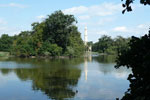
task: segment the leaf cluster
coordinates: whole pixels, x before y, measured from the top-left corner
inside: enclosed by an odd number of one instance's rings
[[[122,4],[122,7],[125,9],[122,11],[123,15],[126,11],[128,12],[132,11],[132,9],[131,4],[134,3],[135,0],[122,0],[120,1],[124,1],[126,2]],[[144,5],[150,5],[150,0],[140,0],[140,3]]]
[[[150,68],[150,31],[149,34],[147,34],[139,38],[137,37],[132,37],[132,38],[129,44],[130,48],[127,50],[121,53],[117,59],[117,63],[116,68],[118,68],[122,66],[125,66],[132,69],[132,75],[131,73],[128,77],[129,82],[130,80],[130,87],[127,92],[126,91],[124,98],[123,96],[122,100],[150,100],[150,82],[149,78],[150,74],[149,72]]]

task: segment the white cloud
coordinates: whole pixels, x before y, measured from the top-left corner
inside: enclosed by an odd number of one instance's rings
[[[7,24],[7,21],[6,21],[2,19],[0,19],[0,24],[4,24],[2,25]]]
[[[42,15],[35,17],[39,20],[42,20],[46,18],[46,16]]]
[[[127,32],[128,31],[126,27],[124,26],[118,26],[120,27],[115,27],[113,30],[113,31],[118,32]]]
[[[25,30],[15,27],[14,29],[14,27],[0,26],[0,36],[3,34],[7,34],[11,36],[18,34],[22,31],[23,31]]]
[[[72,14],[77,18],[78,22],[77,26],[79,27],[79,30],[82,34],[83,36],[84,31],[84,27],[87,26],[88,28],[88,32],[89,40],[98,41],[96,39],[94,40],[93,36],[94,37],[99,38],[99,35],[105,35],[109,34],[109,31],[105,29],[103,29],[106,25],[110,25],[110,22],[113,22],[115,19],[114,15],[118,13],[122,14],[121,13],[121,8],[122,8],[121,4],[109,3],[108,1],[107,3],[103,3],[98,5],[84,6],[79,6],[66,9],[65,9],[62,11],[66,14]]]
[[[0,27],[0,30],[5,30],[7,28],[5,27]]]
[[[82,14],[88,11],[88,7],[82,6],[78,6],[80,7],[74,7],[67,9],[66,9],[62,11],[66,14]]]
[[[91,18],[90,17],[89,15],[82,15],[84,16],[79,16],[79,19],[83,20],[87,20]]]
[[[74,14],[75,15],[86,14],[90,16],[103,16],[112,15],[119,11],[121,11],[121,4],[106,3],[102,3],[104,4],[89,6],[90,7],[84,6],[75,7],[63,10],[64,13],[67,14]]]
[[[107,23],[109,23],[115,20],[115,18],[111,18],[113,17],[109,18],[103,18],[98,21],[98,25],[103,25]]]
[[[108,32],[104,30],[100,31],[98,31],[95,33],[102,35],[108,35]]]
[[[21,4],[14,3],[10,3],[8,4],[0,4],[0,7],[13,7],[22,8],[26,8],[28,6]]]
[[[141,24],[137,26],[137,28],[142,29],[148,29],[148,26],[150,25],[145,24]]]

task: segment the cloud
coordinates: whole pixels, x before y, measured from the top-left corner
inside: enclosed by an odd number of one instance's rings
[[[74,7],[63,10],[64,13],[67,14],[82,14],[88,11],[88,7],[84,6],[80,6],[78,7]]]
[[[93,37],[99,38],[99,35],[105,35],[109,33],[110,32],[106,29],[103,28],[107,25],[111,26],[110,25],[110,22],[113,22],[115,19],[114,15],[116,15],[118,13],[122,14],[121,13],[121,9],[122,7],[120,3],[114,4],[116,3],[104,2],[106,3],[97,4],[99,5],[83,6],[78,6],[62,10],[65,14],[72,14],[77,18],[78,22],[77,26],[79,27],[79,30],[82,34],[83,36],[84,31],[84,27],[87,26],[88,28],[88,29],[89,40],[98,41]]]
[[[142,29],[148,29],[148,26],[150,25],[145,24],[141,24],[137,26],[137,28]]]
[[[113,22],[115,19],[115,18],[110,17],[112,18],[108,17],[110,18],[103,18],[98,21],[98,25],[103,25],[107,23]]]
[[[45,19],[47,17],[43,15],[39,15],[41,16],[37,16],[36,19],[41,20]]]
[[[20,32],[25,30],[26,29],[21,29],[16,27],[12,27],[4,26],[0,26],[0,36],[3,34],[10,34],[8,35],[13,36],[20,33]]]
[[[7,21],[4,20],[0,18],[0,24],[3,25],[7,24]]]
[[[8,4],[0,4],[0,7],[11,7],[22,8],[26,8],[28,6],[21,4],[14,3],[10,3]]]
[[[104,30],[100,31],[98,31],[95,33],[102,35],[108,35],[108,32]]]
[[[84,16],[79,16],[79,19],[83,20],[87,20],[91,18],[90,17],[89,15],[82,15]]]
[[[124,26],[118,26],[120,27],[115,27],[113,30],[113,31],[118,32],[127,32],[128,31],[126,27]]]
[[[7,29],[6,27],[0,27],[0,31],[3,31]]]
[[[121,4],[106,3],[103,3],[99,5],[88,6],[84,6],[74,7],[67,9],[66,9],[62,11],[66,14],[72,14],[76,15],[85,14],[92,16],[103,16],[112,15],[119,11],[121,11]]]

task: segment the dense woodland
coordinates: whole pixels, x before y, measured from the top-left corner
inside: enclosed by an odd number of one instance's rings
[[[61,11],[57,11],[47,17],[45,20],[40,23],[38,22],[32,24],[32,30],[30,31],[24,31],[19,34],[20,35],[10,36],[6,35],[8,34],[3,34],[0,39],[0,51],[5,51],[9,52],[13,55],[21,57],[40,56],[72,56],[70,57],[82,55],[84,51],[84,45],[80,35],[82,35],[81,34],[75,24],[77,23],[77,22],[73,15],[66,15]]]
[[[93,44],[92,48],[94,52],[98,52],[103,54],[107,54],[116,55],[120,54],[122,50],[123,51],[125,50],[130,47],[129,46],[128,44],[130,40],[130,38],[125,38],[121,36],[118,36],[115,38],[114,39],[109,36],[105,35],[103,35],[100,39],[99,37],[99,41]]]

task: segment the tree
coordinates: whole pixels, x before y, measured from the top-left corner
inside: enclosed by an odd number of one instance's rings
[[[104,35],[104,36],[101,37],[98,42],[95,43],[91,46],[93,46],[92,49],[93,51],[103,53],[114,55],[122,53],[120,52],[125,50],[129,47],[128,44],[129,40],[130,42],[130,38],[124,38],[120,36],[117,36],[117,37],[113,39],[109,36]]]
[[[83,42],[81,38],[81,34],[82,33],[78,32],[78,28],[75,26],[71,26],[70,29],[69,41],[68,42],[67,49],[65,53],[69,56],[72,57],[73,57],[77,56],[75,57],[83,55],[84,51],[84,46]]]
[[[117,63],[116,68],[118,68],[122,66],[125,66],[132,69],[132,75],[131,73],[128,77],[129,82],[130,80],[130,87],[127,92],[126,91],[124,98],[123,96],[122,100],[150,100],[150,77],[149,79],[150,73],[149,74],[150,66],[150,61],[149,63],[150,57],[150,31],[149,29],[149,34],[146,34],[146,35],[139,38],[137,37],[132,37],[129,43],[129,48],[121,53],[118,57],[116,61]],[[130,5],[135,0],[126,0],[125,4],[123,4],[124,9],[125,8],[122,13],[123,13],[127,10],[128,11],[132,11],[132,9]],[[140,3],[146,5],[150,5],[150,0],[140,0]]]
[[[95,51],[97,51],[101,53],[106,53],[106,50],[112,45],[113,41],[110,36],[104,35],[100,38],[99,37],[99,41],[98,42],[94,44],[93,49]]]
[[[35,55],[33,43],[32,37],[31,36],[31,32],[29,31],[23,31],[25,32],[21,32],[17,37],[16,40],[13,41],[13,48],[11,52],[13,54],[17,56],[23,57],[27,57]]]
[[[45,27],[45,22],[41,22],[43,23],[33,23],[32,26],[33,27],[32,30],[32,34],[33,44],[36,54],[39,54],[39,49],[42,47],[43,43],[43,35],[45,34],[43,34]]]
[[[150,49],[150,30],[148,35],[147,33],[146,35],[141,37],[142,38],[132,37],[132,38],[129,44],[130,48],[129,48],[125,51],[121,53],[122,54],[118,56],[116,68],[119,68],[121,66],[125,66],[132,69],[132,75],[131,73],[128,77],[129,82],[130,80],[130,87],[127,92],[126,91],[124,98],[123,96],[122,100],[150,100],[150,82],[149,78],[150,74],[149,72],[150,68]]]
[[[13,41],[13,37],[12,36],[8,36],[8,34],[3,34],[0,39],[0,51],[10,52],[10,51],[12,47]]]
[[[125,11],[131,12],[129,11],[133,11],[132,10],[131,4],[136,0],[126,0],[124,1],[126,2],[121,5],[125,8],[122,12],[124,15]],[[140,3],[146,5],[150,5],[150,0],[140,0]],[[125,0],[120,0],[123,1]]]
[[[73,15],[66,15],[61,11],[57,11],[49,15],[44,21],[40,23],[36,23],[38,22],[32,24],[32,30],[30,31],[21,32],[16,38],[13,43],[13,51],[12,51],[15,55],[20,56],[28,57],[33,56],[58,56],[62,55],[73,56],[79,56],[83,54],[84,50],[84,46],[83,42],[81,38],[81,34],[78,30],[77,26],[75,26],[76,21],[77,22]]]
[[[63,48],[63,52],[65,52],[67,46],[69,41],[69,36],[70,36],[73,24],[77,22],[76,21],[73,15],[66,15],[61,11],[57,11],[55,12],[48,17],[45,22],[46,25],[45,30],[43,37],[43,40],[46,41],[51,42],[49,43],[54,43]]]
[[[110,36],[103,35],[99,40],[99,46],[98,44],[100,51],[101,49],[103,54],[107,48],[111,45],[113,40],[112,40]]]
[[[130,38],[124,38],[121,36],[117,36],[115,39],[115,48],[117,52],[117,54],[119,54],[127,49],[128,49],[129,45],[128,47],[128,44],[130,40]]]

